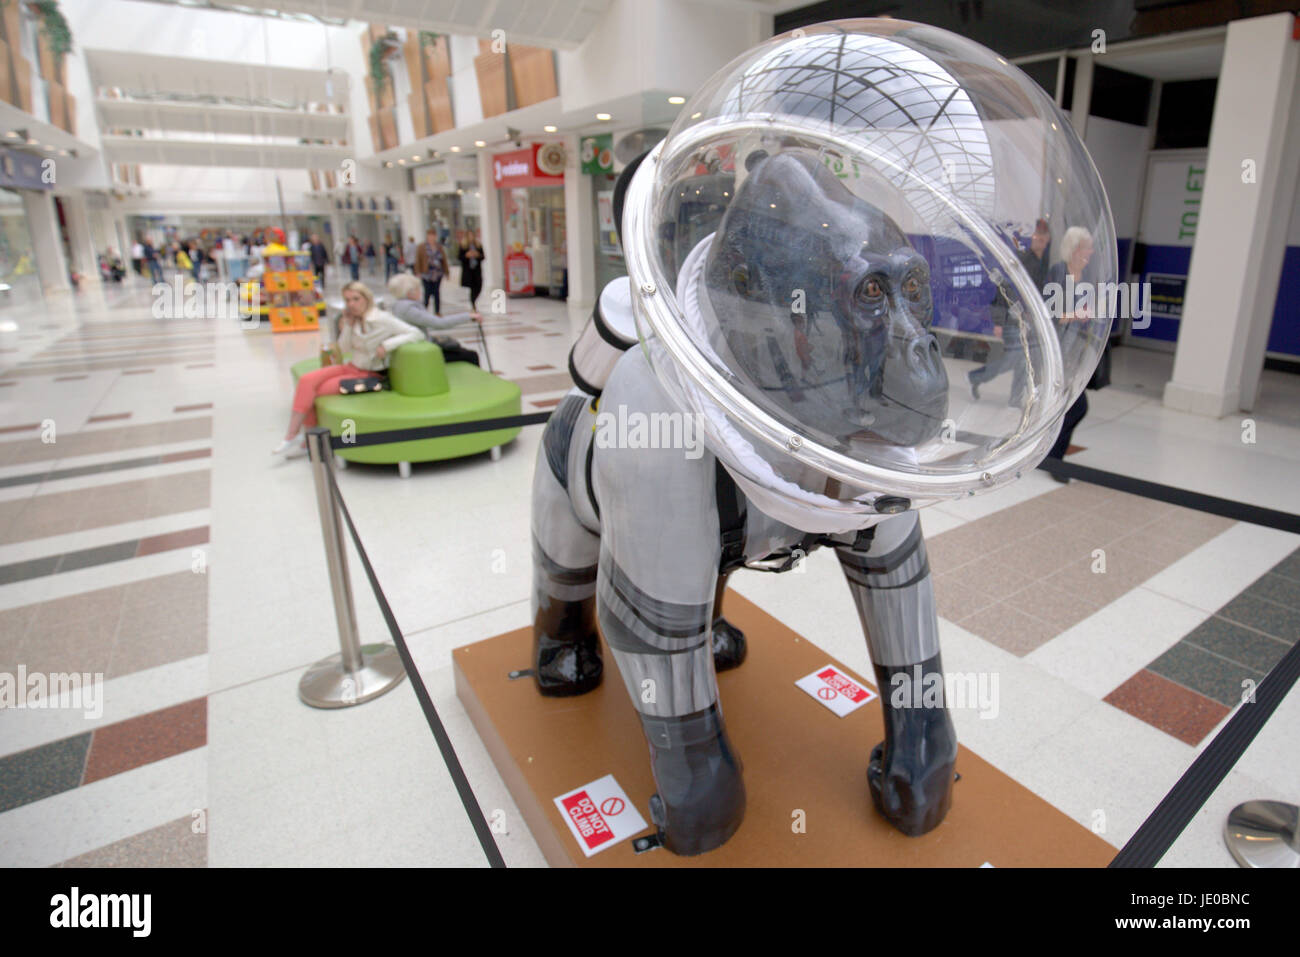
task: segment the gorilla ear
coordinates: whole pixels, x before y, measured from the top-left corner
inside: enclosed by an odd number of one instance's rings
[[[622,236],[622,218],[626,193],[632,178],[645,158],[652,150],[646,150],[626,166],[617,179],[615,186],[613,200],[613,207],[615,228],[621,246],[623,241]]]

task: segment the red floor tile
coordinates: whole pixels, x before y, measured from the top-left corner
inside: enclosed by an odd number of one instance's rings
[[[82,780],[84,785],[206,745],[206,698],[199,698],[185,703],[143,715],[101,728],[94,732]]]
[[[165,463],[195,459],[198,458],[211,457],[212,450],[210,449],[197,449],[163,455],[160,459],[160,463]]]
[[[1191,745],[1196,746],[1228,713],[1230,709],[1218,702],[1144,669],[1106,696],[1104,701]]]
[[[209,542],[209,526],[203,526],[141,539],[137,548],[136,557],[152,554],[193,545],[203,544]]]

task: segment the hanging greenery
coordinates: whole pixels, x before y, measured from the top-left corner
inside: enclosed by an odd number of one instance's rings
[[[30,6],[42,20],[42,32],[46,37],[57,62],[61,62],[65,54],[72,52],[72,34],[67,21],[59,7],[57,0],[32,0]]]
[[[421,48],[435,45],[440,35],[438,33],[429,31],[419,31],[419,37]]]
[[[385,86],[389,78],[385,63],[388,48],[384,38],[373,41],[369,54],[370,75],[375,85],[375,94],[377,98],[382,95]]]

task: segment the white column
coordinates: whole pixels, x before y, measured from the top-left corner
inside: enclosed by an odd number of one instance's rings
[[[424,196],[411,192],[402,194],[398,205],[402,232],[401,241],[404,245],[412,236],[418,244],[423,240],[426,228]]]
[[[71,292],[68,268],[62,245],[53,195],[47,191],[21,190],[25,213],[38,273],[44,294],[48,296]]]
[[[1072,125],[1081,140],[1085,139],[1088,116],[1090,109],[1094,70],[1094,59],[1090,53],[1076,57],[1076,68],[1072,93],[1070,117]]]
[[[478,176],[481,206],[481,244],[484,250],[485,258],[482,269],[484,291],[504,288],[504,252],[500,228],[499,195],[493,179],[493,172],[490,153],[482,150],[478,155]],[[489,296],[489,309],[491,301]]]
[[[584,313],[591,309],[599,292],[595,288],[595,268],[594,257],[595,239],[593,222],[594,217],[591,180],[581,173],[580,156],[580,136],[570,135],[565,137],[567,163],[565,173],[565,196],[568,276],[569,280],[568,303],[571,309]]]
[[[1300,44],[1292,41],[1293,16],[1287,13],[1230,22],[1215,102],[1196,243],[1192,255],[1172,379],[1165,386],[1164,405],[1214,418],[1253,407],[1280,276],[1287,224],[1296,188],[1296,171],[1300,163]]]
[[[80,275],[80,280],[83,285],[94,285],[100,283],[100,278],[97,255],[91,231],[88,211],[84,194],[78,193],[59,196],[63,207],[72,259],[73,270]]]

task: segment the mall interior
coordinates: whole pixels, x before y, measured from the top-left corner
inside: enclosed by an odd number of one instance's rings
[[[655,227],[630,211],[647,169],[704,113],[726,126],[717,74],[760,45],[829,37],[817,23],[880,17],[925,24],[979,45],[1093,166],[1110,213],[1092,235],[1115,280],[1146,290],[1146,311],[1117,319],[1076,382],[1088,399],[1057,471],[1031,467],[982,494],[949,495],[919,508],[946,673],[979,676],[980,701],[947,702],[960,747],[949,817],[927,836],[897,834],[874,809],[866,775],[883,702],[843,715],[796,681],[829,661],[869,693],[884,692],[834,549],[808,548],[785,575],[756,560],[720,581],[748,637],[748,659],[715,678],[745,771],[747,819],[719,851],[734,865],[901,861],[913,866],[1107,865],[1228,726],[1282,688],[1267,717],[1158,859],[1159,867],[1239,867],[1224,823],[1247,801],[1290,809],[1292,856],[1300,791],[1300,694],[1283,675],[1300,635],[1300,35],[1293,2],[984,0],[385,0],[5,0],[0,47],[0,861],[10,867],[660,866],[717,862],[627,840],[653,832],[650,765],[619,672],[630,653],[605,651],[603,684],[592,694],[544,698],[534,686],[535,582],[556,562],[538,549],[540,472],[556,469],[551,434],[585,408],[580,355],[612,288],[648,300],[631,236]],[[1009,355],[984,261],[960,243],[930,257],[933,321],[954,402],[981,398],[972,371]],[[436,345],[400,322],[349,386],[386,381],[382,394],[350,396],[295,384],[361,341],[346,293],[394,324],[400,274],[438,322]],[[1024,247],[1041,227],[1051,261],[1075,246],[1065,218],[1026,208],[997,227]],[[907,67],[841,71],[920,117],[932,99],[889,92]],[[356,434],[513,418],[491,430],[348,444]],[[310,680],[343,651],[341,698],[311,701]],[[737,163],[721,148],[697,167],[758,177],[773,157]],[[284,445],[292,405],[333,434]],[[618,365],[654,349],[639,311]],[[982,388],[1003,406],[1022,381],[990,373]],[[348,661],[395,669],[381,695]],[[1031,137],[1019,147],[1051,168],[1050,143]],[[568,799],[586,789],[603,811],[584,818]],[[626,650],[632,630],[613,636],[602,609],[602,641]],[[910,176],[944,178],[921,157]],[[641,818],[615,827],[624,800]],[[647,590],[646,609],[678,608]],[[595,848],[590,827],[617,835]]]

